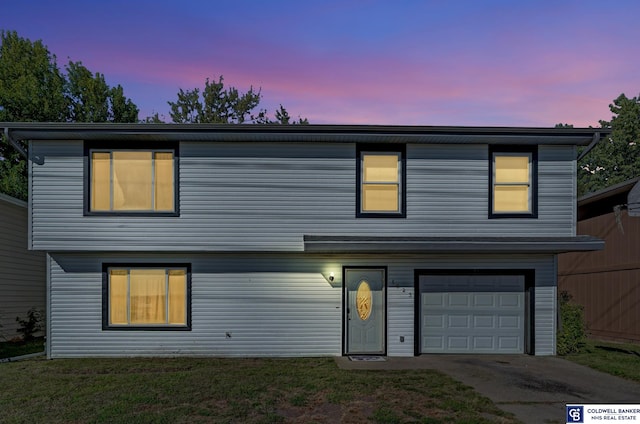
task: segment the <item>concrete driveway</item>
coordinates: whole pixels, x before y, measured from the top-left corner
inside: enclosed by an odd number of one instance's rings
[[[463,383],[472,387],[479,393],[491,399],[499,408],[512,413],[524,423],[565,423],[565,403],[584,404],[640,404],[640,384],[632,382],[579,365],[557,357],[539,357],[523,355],[424,355],[416,358],[389,358],[384,362],[354,362],[345,357],[337,359],[338,366],[347,369],[434,369],[442,372]]]

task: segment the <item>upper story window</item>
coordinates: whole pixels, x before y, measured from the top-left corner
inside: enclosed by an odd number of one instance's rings
[[[522,217],[533,218],[537,217],[537,155],[535,149],[511,148],[501,148],[491,149],[490,208],[490,218],[511,217]]]
[[[167,149],[112,149],[95,147],[88,150],[89,166],[89,192],[88,213],[130,213],[173,214],[177,213],[177,195],[176,149],[171,148]]]
[[[396,146],[373,146],[367,147],[363,146],[358,149],[357,170],[357,209],[357,217],[405,217],[405,176],[404,145],[401,149]]]
[[[177,265],[165,266],[155,264],[151,265],[104,265],[103,274],[103,329],[173,329],[186,330],[190,329],[190,267],[186,265]]]

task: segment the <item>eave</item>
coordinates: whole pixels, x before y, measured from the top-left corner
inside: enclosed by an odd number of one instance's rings
[[[15,140],[109,140],[160,141],[281,142],[382,143],[461,144],[587,145],[595,139],[610,133],[610,129],[576,128],[497,127],[433,126],[346,125],[271,125],[205,124],[128,124],[106,123],[63,123],[7,122],[0,125]]]
[[[354,236],[328,236],[304,235],[304,251],[312,253],[425,253],[433,254],[440,253],[558,253],[581,251],[592,251],[604,249],[604,240],[589,236],[563,237],[376,237]]]

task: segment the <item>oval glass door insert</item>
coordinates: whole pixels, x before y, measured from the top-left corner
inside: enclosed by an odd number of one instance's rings
[[[365,321],[370,317],[372,310],[372,293],[369,285],[366,280],[362,280],[359,284],[356,295],[356,306],[358,315],[361,320]]]

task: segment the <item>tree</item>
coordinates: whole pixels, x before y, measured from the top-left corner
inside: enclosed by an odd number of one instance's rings
[[[55,56],[50,53],[41,41],[32,42],[27,39],[19,37],[15,31],[1,31],[0,39],[0,121],[67,121],[66,101],[64,94],[64,88],[65,80],[57,65]]]
[[[262,109],[255,113],[262,97],[260,89],[254,90],[252,85],[247,93],[242,93],[234,87],[225,88],[223,76],[219,76],[218,81],[206,79],[204,88],[201,93],[199,88],[184,91],[180,88],[175,102],[168,102],[171,109],[170,115],[174,123],[225,123],[240,124],[249,122],[259,124],[292,124],[289,114],[281,104],[276,114],[276,120],[272,121],[267,115],[267,111]],[[308,120],[300,118],[294,123],[308,124]]]
[[[275,115],[276,120],[270,123],[280,124],[284,125],[291,124],[309,124],[308,119],[299,117],[297,121],[291,121],[291,118],[286,109],[280,104],[278,110],[276,110]]]
[[[138,122],[138,108],[132,101],[124,96],[123,88],[119,85],[113,88],[109,87],[105,80],[104,75],[99,73],[94,74],[79,62],[69,62],[66,67],[67,75],[65,89],[65,95],[69,109],[68,120],[75,122]]]
[[[640,114],[640,97],[627,98],[623,93],[608,106],[614,115],[609,122],[601,119],[600,123],[603,128],[611,128],[611,135],[596,145],[578,164],[578,194],[581,195],[608,187],[640,175]]]
[[[131,100],[126,98],[120,85],[112,88],[107,84],[103,75],[99,73],[94,74],[79,62],[70,62],[65,66],[66,74],[59,69],[56,58],[40,40],[33,42],[28,39],[20,37],[15,31],[0,31],[0,122],[138,122],[138,108]],[[17,153],[4,139],[4,135],[0,135],[0,191],[21,199],[27,199],[27,171],[26,160]],[[21,143],[23,148],[27,149],[26,143]]]
[[[259,89],[256,93],[252,86],[247,93],[241,94],[236,88],[232,87],[225,89],[222,75],[217,82],[206,79],[204,88],[201,96],[198,87],[184,92],[181,88],[177,94],[178,98],[176,102],[168,102],[171,109],[170,115],[174,123],[244,123],[247,119],[254,120],[251,111],[256,108],[260,101],[261,95]]]
[[[0,39],[0,122],[11,121],[57,121],[66,120],[66,104],[63,92],[64,79],[56,63],[56,59],[40,41],[32,42],[19,36],[15,31],[1,31]],[[13,147],[4,140],[4,135],[0,135],[0,192],[22,199],[27,199],[27,169],[26,162]]]

